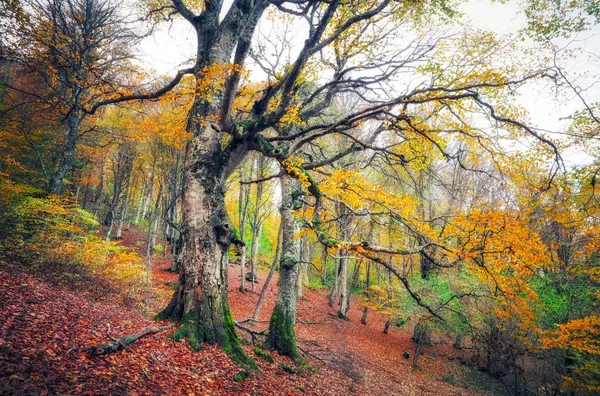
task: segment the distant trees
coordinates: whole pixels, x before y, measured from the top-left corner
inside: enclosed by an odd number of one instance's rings
[[[111,0],[24,0],[20,2],[10,2],[1,16],[0,33],[3,37],[0,47],[0,61],[17,70],[17,74],[8,79],[5,83],[11,93],[4,110],[5,116],[15,118],[24,107],[33,105],[42,114],[60,125],[58,157],[48,171],[47,190],[57,195],[62,191],[64,178],[72,166],[80,137],[93,129],[93,125],[85,125],[84,120],[106,99],[129,90],[131,50],[138,38],[131,29],[129,19],[124,15],[118,3]]]

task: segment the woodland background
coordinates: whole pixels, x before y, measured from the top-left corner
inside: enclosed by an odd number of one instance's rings
[[[578,37],[597,30],[600,6],[596,1],[531,0],[514,3],[528,22],[520,32],[508,36],[466,27],[456,1],[333,1],[298,0],[170,1],[148,0],[123,4],[107,0],[0,0],[0,272],[4,339],[0,345],[0,388],[10,392],[102,394],[110,378],[112,392],[277,393],[280,379],[291,393],[399,392],[450,392],[503,392],[511,394],[593,394],[600,391],[600,218],[597,186],[600,169],[598,100],[594,97],[597,69],[579,75],[568,68],[575,62],[597,62],[599,53],[579,45]],[[138,44],[164,26],[189,23],[198,37],[197,54],[172,76],[166,77],[140,66]],[[538,127],[522,97],[534,91],[577,108],[551,132]],[[411,376],[424,387],[390,388],[394,375]],[[465,370],[486,373],[486,390],[470,383]],[[37,375],[34,369],[55,359],[59,371]],[[64,373],[88,373],[87,384]],[[377,362],[376,348],[391,361]],[[127,366],[128,353],[142,360]],[[35,327],[48,329],[36,336]]]

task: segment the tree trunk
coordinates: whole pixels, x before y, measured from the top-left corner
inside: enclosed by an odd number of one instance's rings
[[[347,319],[346,315],[349,309],[348,299],[349,301],[348,286],[348,252],[345,248],[340,251],[339,278],[339,284],[338,288],[339,298],[339,303],[338,318]],[[340,223],[340,236],[342,240],[349,240],[349,214],[344,205],[340,205],[339,212],[341,214]]]
[[[367,320],[368,309],[369,308],[365,306],[363,309],[363,313],[361,319],[361,323],[364,325],[368,324],[367,323],[366,318]]]
[[[369,290],[370,286],[370,271],[371,265],[370,261],[367,262],[366,279],[366,290]],[[368,308],[366,305],[363,310],[363,314],[361,320],[361,324],[366,325],[367,324],[367,320]],[[373,226],[372,225],[374,223],[371,223],[371,231],[369,238],[369,240],[371,239],[372,235]]]
[[[257,280],[257,274],[256,263],[259,244],[259,239],[262,232],[262,222],[259,222],[256,226],[257,228],[253,230],[253,236],[252,240],[250,262],[251,284],[252,284],[251,288],[252,292],[256,292],[255,291]]]
[[[312,262],[312,258],[310,252],[310,250],[308,234],[304,234],[300,240],[301,250],[301,259],[299,265],[299,276],[298,280],[297,293],[298,299],[303,299],[303,288],[308,282],[308,272],[310,264],[308,263]]]
[[[322,265],[321,284],[325,284],[327,280],[327,271],[328,259],[328,255],[327,248],[323,246],[322,257]]]
[[[79,137],[79,129],[83,116],[80,110],[74,110],[69,113],[66,121],[67,123],[67,137],[63,151],[55,172],[51,177],[48,184],[48,191],[53,194],[59,195],[62,191],[64,179],[71,168],[75,156],[77,141]]]
[[[300,206],[293,194],[299,187],[299,183],[285,175],[280,178],[282,193],[281,216],[282,240],[282,253],[280,263],[280,272],[278,293],[276,303],[271,317],[268,336],[266,342],[267,347],[277,350],[280,354],[295,358],[299,357],[295,334],[298,270],[299,248],[296,236],[299,230],[298,220],[293,216],[294,210]]]
[[[329,300],[328,302],[330,307],[334,307],[336,299],[338,298],[339,279],[340,271],[340,261],[338,260],[334,260],[334,277],[329,296]]]
[[[182,227],[184,235],[185,245],[180,271],[179,285],[169,306],[159,314],[159,318],[167,318],[180,321],[180,327],[174,335],[175,340],[187,338],[191,347],[199,350],[202,343],[218,344],[237,362],[254,367],[254,362],[243,352],[236,334],[228,302],[227,281],[228,248],[232,237],[231,227],[227,218],[224,199],[225,189],[220,167],[215,159],[222,155],[221,144],[222,133],[211,124],[198,128],[197,132],[186,148],[184,183],[182,202]],[[191,118],[190,123],[198,122]],[[193,130],[195,125],[187,126]]]
[[[392,321],[392,319],[388,319],[388,320],[385,324],[383,332],[384,334],[388,334],[390,325],[391,325]]]
[[[239,229],[239,237],[241,241],[245,241],[245,234],[247,213],[249,196],[249,189],[248,185],[244,184],[240,184],[239,191],[239,199],[238,206],[240,220]],[[240,289],[241,293],[246,291],[245,281],[246,275],[246,266],[247,248],[245,244],[241,247],[240,267],[241,274]],[[244,181],[244,172],[240,172],[240,181]]]
[[[282,242],[282,228],[280,224],[278,234],[276,252],[271,268],[261,291],[252,319],[252,321],[257,321],[259,316],[260,310],[264,301],[265,296],[275,271],[279,262],[281,258]]]
[[[122,234],[124,222],[126,217],[128,204],[128,200],[130,188],[129,182],[130,174],[127,177],[125,192],[125,193],[121,208],[118,228],[117,230],[116,239],[120,239],[122,238]]]
[[[252,278],[251,276],[252,292],[254,292],[256,287],[256,262],[260,238],[262,231],[262,226],[263,222],[261,218],[262,197],[264,186],[262,182],[261,183],[257,183],[254,209],[254,214],[252,224],[252,235],[251,244],[250,263]],[[260,156],[256,162],[256,174],[257,178],[263,177],[264,163],[264,157]]]

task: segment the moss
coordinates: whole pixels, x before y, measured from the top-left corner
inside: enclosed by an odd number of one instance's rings
[[[261,350],[260,348],[256,347],[253,350],[253,351],[256,355],[260,357],[266,361],[272,363],[274,363],[274,360],[272,356],[267,352]]]
[[[295,331],[295,324],[291,319],[290,314],[284,311],[280,305],[276,304],[272,314],[269,329],[269,334],[266,343],[268,348],[277,350],[279,354],[291,357],[297,359],[299,356],[296,340]]]
[[[306,362],[306,361],[298,359],[296,363],[299,371],[302,372],[317,373],[318,371],[317,369]]]
[[[221,335],[220,340],[220,344],[225,352],[237,363],[243,367],[253,370],[260,370],[254,361],[254,360],[249,357],[242,348],[236,333],[235,332],[235,326],[227,301],[224,299],[224,320],[225,334]]]
[[[261,146],[266,153],[269,153],[275,150],[275,146],[266,140],[262,135],[258,134],[256,136],[257,141]]]
[[[329,237],[326,232],[322,228],[320,219],[314,219],[312,225],[312,227],[315,231],[318,236],[321,243],[325,244],[325,246],[331,247],[336,246],[340,244],[340,241],[336,239]]]
[[[280,267],[283,268],[291,268],[295,266],[297,263],[297,259],[296,261],[293,257],[285,256],[287,257],[282,257],[280,260]]]
[[[183,338],[187,338],[189,344],[191,349],[195,351],[198,351],[202,349],[202,345],[201,341],[198,336],[198,332],[195,324],[196,324],[198,315],[196,310],[191,310],[182,317],[181,323],[179,327],[175,333],[171,337],[174,341],[179,342]]]
[[[280,366],[281,369],[286,372],[290,374],[296,374],[296,371],[291,367],[284,363],[281,363]]]
[[[126,345],[128,345],[134,342],[134,337],[131,335],[126,335],[123,339],[123,343]]]
[[[241,382],[248,378],[249,374],[247,371],[243,370],[241,371],[240,371],[233,377],[233,381],[237,382]]]

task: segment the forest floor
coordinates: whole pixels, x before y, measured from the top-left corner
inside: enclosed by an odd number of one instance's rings
[[[287,394],[338,395],[465,395],[498,393],[500,388],[491,378],[460,363],[466,357],[466,352],[452,349],[450,340],[438,339],[432,347],[425,347],[416,369],[411,368],[414,346],[409,330],[392,327],[387,335],[382,332],[387,318],[375,312],[369,312],[366,326],[359,323],[362,312],[359,302],[352,302],[347,321],[337,318],[335,310],[329,307],[325,290],[304,290],[304,299],[298,302],[297,340],[309,367],[296,367],[291,359],[272,353],[274,364],[255,355],[253,345],[244,345],[246,352],[255,359],[261,370],[236,383],[234,376],[242,370],[216,346],[205,345],[200,352],[192,351],[186,342],[174,342],[169,337],[175,328],[140,339],[125,350],[95,358],[82,351],[84,346],[109,342],[108,331],[114,337],[120,337],[146,326],[155,324],[149,315],[144,315],[121,299],[116,299],[87,284],[75,290],[5,266],[0,269],[0,394],[24,395],[73,394],[91,395],[138,394],[280,395]],[[234,320],[241,321],[252,316],[266,273],[260,271],[254,292],[239,292],[240,266],[231,263],[229,270],[229,300]],[[159,254],[153,261],[153,298],[150,305],[155,309],[165,305],[178,276],[167,271],[171,260]],[[254,328],[258,330],[265,328],[276,299],[277,281],[275,276],[269,289],[259,319]],[[125,234],[123,244],[138,247],[143,236],[135,231]],[[243,330],[237,329],[241,338],[248,336]],[[403,359],[404,350],[410,354],[410,359]],[[292,367],[297,373],[286,372]]]

